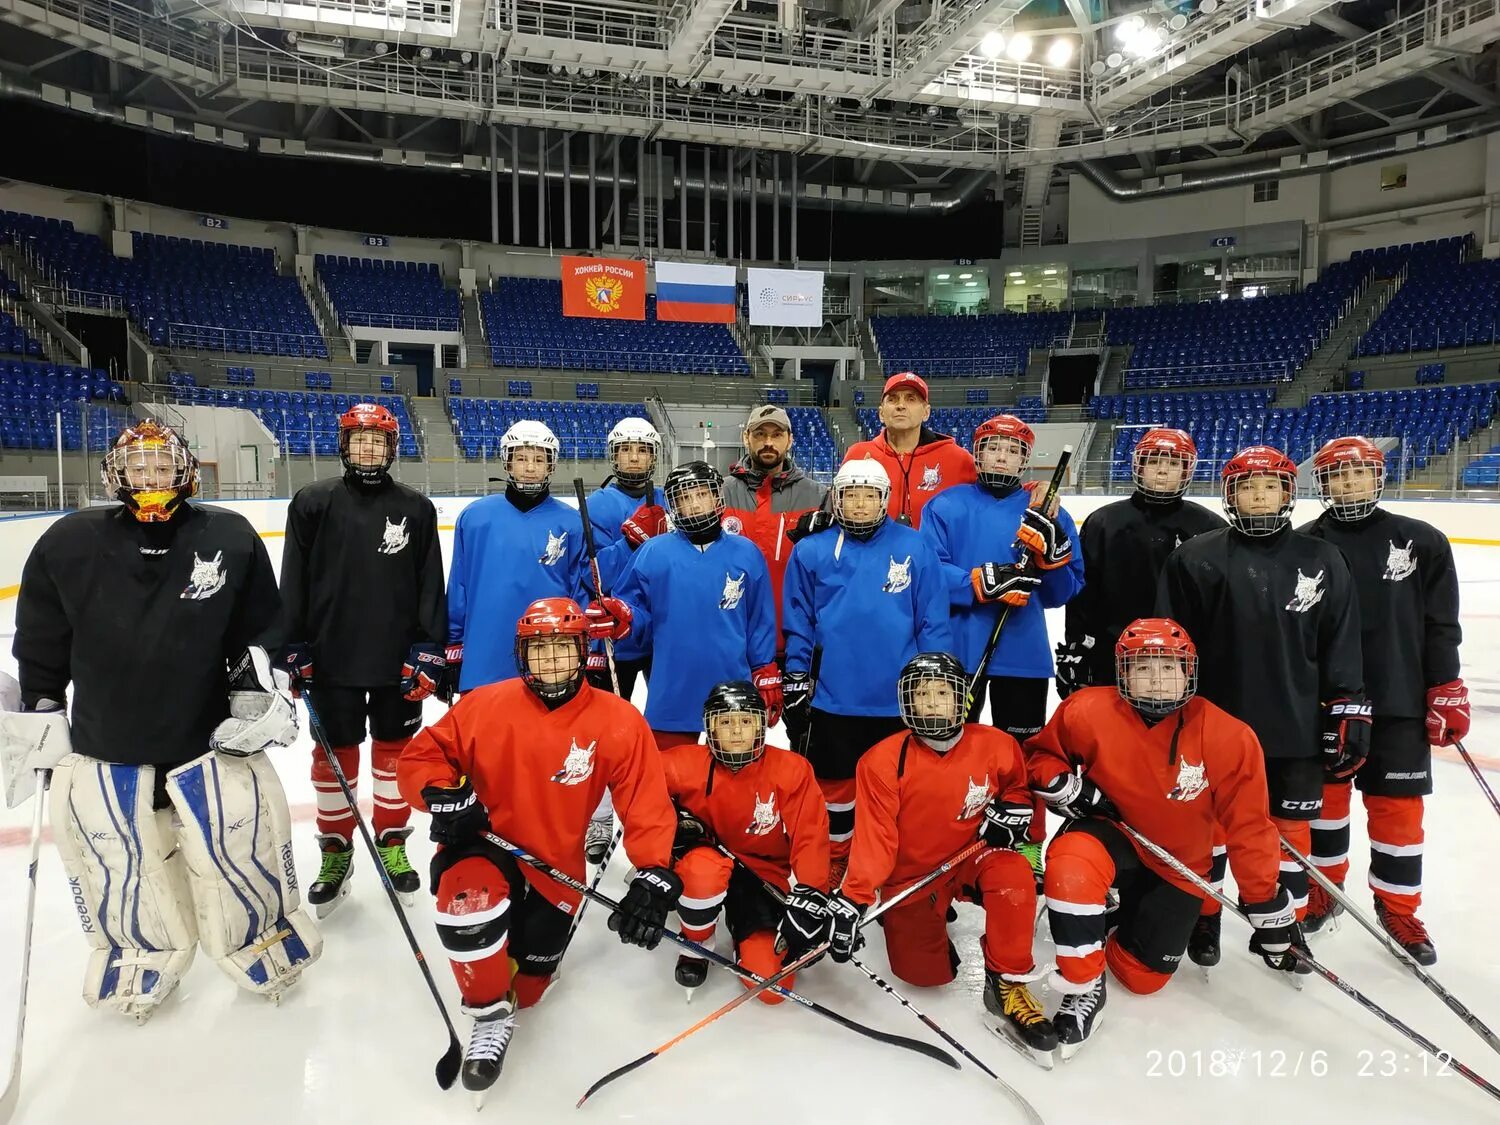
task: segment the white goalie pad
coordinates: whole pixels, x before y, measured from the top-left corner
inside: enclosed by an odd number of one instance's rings
[[[202,947],[240,987],[275,998],[321,955],[322,939],[311,919],[301,910],[290,836],[290,821],[285,795],[274,768],[264,754],[246,758],[209,753],[171,771],[166,787],[180,817],[179,843],[187,862]]]
[[[53,775],[51,815],[56,840],[82,930],[94,948],[85,977],[84,998],[92,1006],[106,1006],[143,1018],[175,988],[193,960],[197,932],[183,859],[175,853],[172,810],[152,811],[155,768],[106,763],[80,755],[67,755],[57,766]]]

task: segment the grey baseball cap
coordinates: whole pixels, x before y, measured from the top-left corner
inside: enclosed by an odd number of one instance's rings
[[[764,423],[772,423],[791,433],[792,429],[789,416],[786,410],[774,405],[766,404],[754,408],[750,413],[744,428],[747,432]]]

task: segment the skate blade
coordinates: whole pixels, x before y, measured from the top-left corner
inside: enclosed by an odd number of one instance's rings
[[[685,1002],[690,1005],[692,1004],[696,988],[684,986]]]
[[[324,903],[315,904],[315,914],[320,919],[325,918],[332,914],[350,893],[351,887],[351,881],[346,879],[336,896],[332,899]]]
[[[397,896],[403,907],[410,908],[415,905],[416,897],[415,892],[406,892],[398,891]]]
[[[1022,1043],[1003,1027],[986,1021],[986,1025],[992,1033],[1022,1056],[1044,1070],[1051,1071],[1055,1065],[1054,1051],[1042,1051]]]
[[[483,1109],[487,1091],[475,1091],[470,1093],[474,1104],[474,1108],[476,1112],[484,1110]]]
[[[1060,1043],[1057,1053],[1062,1062],[1066,1063],[1077,1054],[1080,1049],[1085,1045],[1082,1041],[1077,1043]]]

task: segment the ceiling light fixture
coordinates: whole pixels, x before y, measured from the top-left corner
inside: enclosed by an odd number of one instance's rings
[[[1071,64],[1075,50],[1073,40],[1067,37],[1060,37],[1053,40],[1048,46],[1045,57],[1047,64],[1052,67],[1060,69],[1066,68]]]
[[[417,57],[424,61],[431,60],[433,53],[432,48],[428,46],[422,46],[417,52]]]
[[[979,44],[979,52],[990,60],[997,59],[1002,53],[1005,46],[1004,36],[999,31],[989,31],[981,40]]]
[[[969,272],[959,273],[959,280],[967,280],[973,277],[973,274]]]
[[[966,287],[974,287],[978,285],[978,282],[970,280],[964,283]]]
[[[1011,271],[1008,276],[1012,278],[1020,278],[1024,276],[1022,271],[1016,270],[1018,271]]]
[[[1042,271],[1045,276],[1055,276],[1058,272],[1058,270],[1054,268],[1047,268]]]
[[[948,273],[935,274],[935,279],[939,281],[946,281],[950,279],[951,275]]]
[[[1022,34],[1012,37],[1006,47],[1006,54],[1009,59],[1015,62],[1022,62],[1029,58],[1032,52],[1033,42],[1029,35]]]

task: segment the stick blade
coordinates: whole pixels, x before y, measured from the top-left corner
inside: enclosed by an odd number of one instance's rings
[[[603,1087],[618,1078],[642,1066],[657,1055],[659,1051],[653,1050],[622,1066],[610,1072],[592,1084],[577,1102],[574,1108],[581,1108],[587,1100]]]
[[[456,1037],[450,1036],[449,1048],[436,1064],[435,1071],[435,1078],[441,1090],[447,1090],[451,1088],[456,1080],[462,1063],[462,1048]]]

